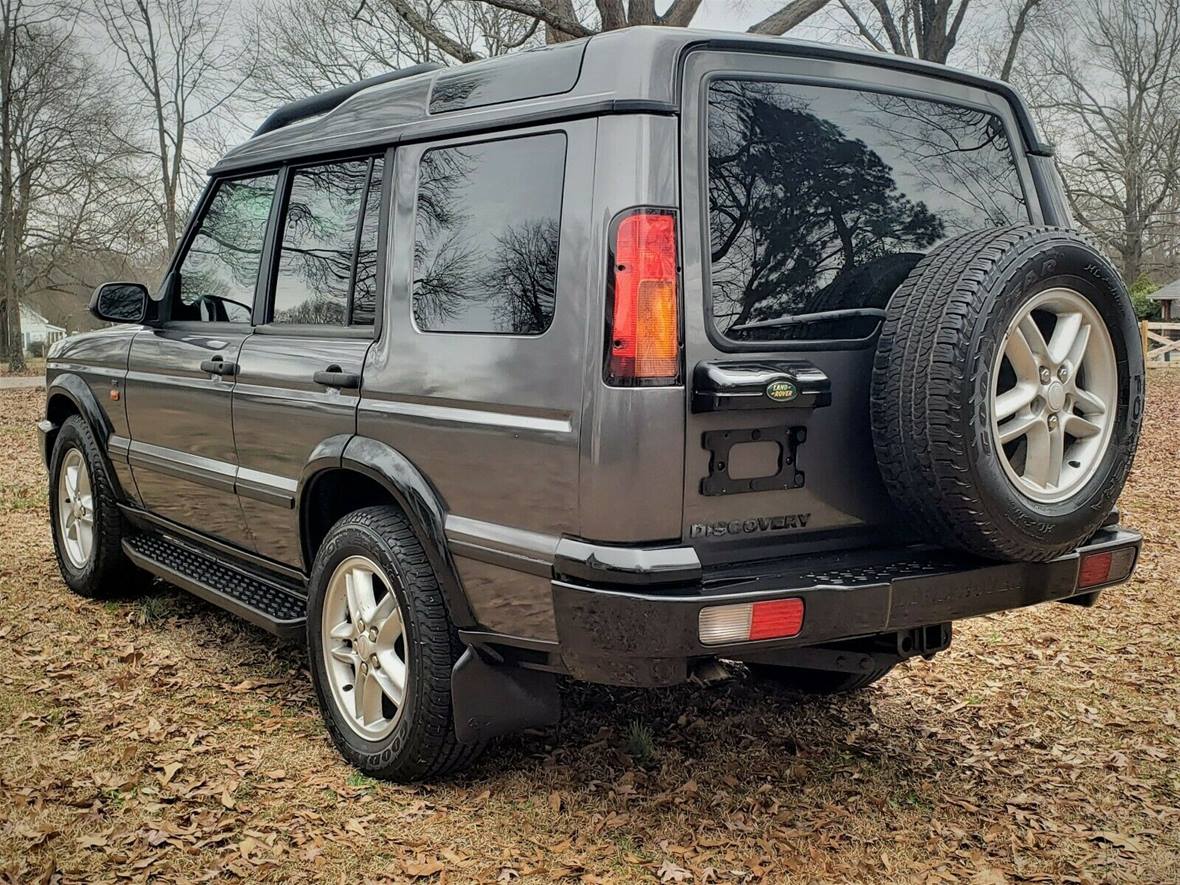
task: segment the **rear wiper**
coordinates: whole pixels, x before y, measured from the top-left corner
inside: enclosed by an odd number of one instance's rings
[[[728,332],[737,332],[763,328],[783,327],[810,324],[827,321],[858,318],[870,318],[882,320],[886,317],[886,310],[878,308],[852,308],[793,315],[769,320],[744,323],[730,328]]]

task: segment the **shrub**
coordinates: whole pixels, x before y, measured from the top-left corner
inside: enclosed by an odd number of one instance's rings
[[[1143,273],[1130,288],[1130,297],[1138,320],[1151,320],[1158,319],[1160,315],[1160,307],[1159,303],[1150,299],[1150,295],[1161,287],[1152,281]]]
[[[27,350],[30,357],[37,358],[42,358],[45,354],[45,341],[35,340],[29,343]]]

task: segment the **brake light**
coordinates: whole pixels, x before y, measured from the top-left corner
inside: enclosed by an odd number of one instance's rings
[[[778,638],[789,638],[797,635],[801,632],[804,616],[804,601],[800,598],[790,598],[750,603],[706,607],[701,610],[698,617],[699,638],[702,644],[713,645]]]
[[[1083,554],[1080,560],[1076,588],[1080,590],[1108,584],[1118,583],[1127,579],[1133,569],[1137,550],[1133,545],[1105,551]]]
[[[614,386],[636,386],[679,383],[681,379],[680,318],[677,270],[676,217],[670,210],[640,209],[631,211],[616,222],[612,258],[608,312],[606,382]]]

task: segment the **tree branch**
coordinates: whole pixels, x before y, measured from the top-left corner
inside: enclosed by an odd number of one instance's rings
[[[794,28],[826,6],[830,0],[792,0],[777,11],[748,29],[749,33],[772,35],[781,35]]]

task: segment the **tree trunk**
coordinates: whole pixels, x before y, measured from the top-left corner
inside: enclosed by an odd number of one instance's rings
[[[25,365],[24,351],[21,333],[19,301],[20,294],[17,282],[17,251],[19,247],[12,167],[13,161],[12,78],[15,61],[15,22],[11,21],[11,8],[5,3],[4,11],[3,32],[0,36],[0,220],[3,257],[2,264],[3,285],[0,291],[0,301],[4,306],[4,342],[10,369],[15,372],[23,370]]]

